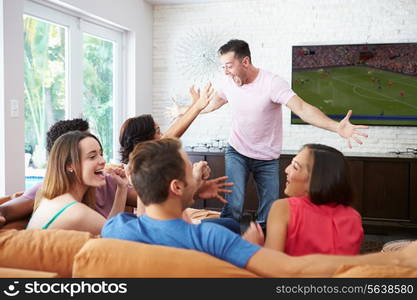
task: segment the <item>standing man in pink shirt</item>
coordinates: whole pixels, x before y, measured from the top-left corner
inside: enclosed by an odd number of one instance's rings
[[[259,202],[257,222],[264,226],[272,202],[279,198],[279,171],[278,160],[282,147],[282,105],[285,105],[306,122],[318,127],[335,132],[347,140],[349,147],[351,147],[351,139],[362,145],[362,141],[357,136],[367,137],[368,135],[357,130],[369,128],[365,126],[351,124],[349,120],[352,112],[348,112],[345,118],[339,122],[330,119],[318,109],[304,101],[293,92],[288,83],[276,75],[252,65],[249,45],[243,40],[230,40],[218,50],[226,79],[217,88],[217,97],[202,111],[207,113],[215,110],[227,103],[231,104],[232,126],[225,155],[225,165],[226,175],[234,185],[231,194],[226,195],[227,203],[222,211],[222,217],[232,217],[239,222],[242,215],[246,185],[249,174],[252,173],[256,183]]]

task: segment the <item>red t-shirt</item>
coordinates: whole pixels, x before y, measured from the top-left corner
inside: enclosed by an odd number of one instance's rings
[[[359,253],[364,236],[360,214],[352,207],[334,203],[323,205],[316,205],[311,202],[308,196],[288,198],[290,213],[285,248],[284,252],[290,255],[297,256],[316,253],[327,254],[333,254],[354,255]]]

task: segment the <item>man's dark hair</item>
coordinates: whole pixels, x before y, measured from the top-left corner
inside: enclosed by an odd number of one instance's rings
[[[313,203],[317,205],[332,203],[336,203],[346,205],[350,205],[353,199],[353,190],[350,171],[349,167],[345,158],[341,152],[329,146],[318,144],[307,144],[302,147],[309,149],[313,159],[313,164],[310,182],[310,198]]]
[[[231,39],[233,40],[230,40],[225,44],[219,48],[218,53],[221,55],[231,52],[234,52],[236,57],[241,60],[242,59],[247,56],[249,57],[250,63],[251,61],[251,55],[248,43],[244,42],[246,41],[235,39]]]
[[[50,127],[47,133],[47,150],[48,154],[50,152],[55,141],[62,135],[68,132],[73,131],[79,131],[84,132],[89,130],[89,124],[87,121],[80,118],[76,118],[78,119],[66,120],[62,120],[57,122]]]
[[[177,179],[185,182],[185,162],[180,153],[181,145],[179,139],[169,138],[144,142],[136,145],[129,158],[128,170],[133,185],[141,200],[145,206],[153,204],[163,203],[168,196],[170,184],[172,180]]]
[[[127,164],[129,159],[130,154],[138,143],[146,141],[153,140],[156,131],[155,128],[155,122],[151,115],[146,114],[136,117],[130,118],[125,121],[121,127],[119,138],[121,159],[123,163]]]

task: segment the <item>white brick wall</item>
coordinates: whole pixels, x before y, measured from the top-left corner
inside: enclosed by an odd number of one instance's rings
[[[299,44],[336,44],[410,42],[417,42],[417,0],[317,0],[313,1],[301,0],[267,0],[245,1],[241,0],[208,4],[179,5],[154,6],[153,44],[153,114],[164,130],[168,127],[170,121],[166,114],[167,108],[171,106],[171,97],[186,98],[188,88],[193,82],[178,71],[175,55],[178,44],[185,35],[200,28],[214,32],[221,36],[227,35],[225,42],[232,37],[246,40],[250,46],[254,65],[278,74],[287,80],[291,81],[291,46]],[[354,145],[353,152],[385,152],[399,150],[404,150],[408,147],[417,147],[417,127],[395,127],[375,126],[368,129],[369,137],[362,146]],[[343,139],[332,133],[310,126],[290,125],[290,110],[284,108],[284,150],[298,150],[303,143],[318,142],[330,145],[344,151],[348,150]],[[230,125],[229,110],[227,105],[217,112],[199,116],[182,139],[185,146],[218,138],[228,138]]]

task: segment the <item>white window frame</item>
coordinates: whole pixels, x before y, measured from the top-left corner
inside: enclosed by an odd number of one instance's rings
[[[6,195],[5,180],[5,131],[4,133],[5,115],[4,109],[5,103],[4,76],[4,33],[3,26],[4,22],[3,11],[4,11],[3,0],[0,0],[0,25],[2,29],[0,32],[0,128],[1,126],[0,133],[0,195]]]
[[[74,12],[61,7],[56,7],[50,4],[46,5],[40,4],[36,2],[25,0],[24,5],[24,14],[44,21],[53,23],[68,28],[67,35],[66,47],[67,58],[66,65],[67,69],[66,88],[66,119],[78,118],[82,117],[83,67],[82,63],[83,55],[83,34],[85,33],[109,41],[115,42],[113,78],[113,124],[109,124],[113,130],[113,160],[118,160],[119,146],[118,137],[120,125],[127,117],[127,108],[128,104],[127,97],[127,57],[126,45],[127,41],[127,32],[122,29],[87,16],[80,15],[78,12]]]
[[[118,160],[119,139],[118,138],[120,125],[126,118],[124,112],[127,110],[121,105],[127,101],[118,102],[117,99],[126,99],[123,95],[126,88],[122,87],[124,82],[122,74],[124,74],[123,69],[126,70],[123,66],[123,44],[124,42],[123,35],[117,32],[84,20],[80,20],[80,28],[83,33],[91,35],[107,41],[115,42],[113,68],[113,93],[112,97],[113,101],[113,124],[111,124],[113,129],[113,159]],[[82,81],[81,86],[82,88]]]

